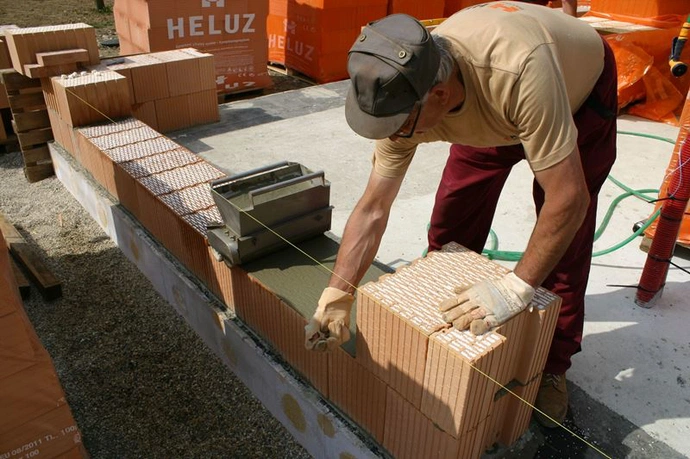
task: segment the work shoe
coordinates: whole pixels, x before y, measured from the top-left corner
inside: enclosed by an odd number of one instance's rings
[[[543,426],[547,428],[554,428],[562,424],[565,419],[568,409],[568,395],[565,374],[557,374],[543,373],[541,381],[539,391],[536,398],[535,407],[541,411],[534,410],[535,419]]]

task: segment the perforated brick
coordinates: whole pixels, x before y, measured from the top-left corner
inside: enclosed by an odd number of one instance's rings
[[[124,146],[143,141],[156,138],[162,135],[146,125],[142,125],[141,127],[125,131],[122,131],[89,139],[96,147],[102,151]]]
[[[139,128],[147,126],[143,123],[135,118],[129,118],[113,122],[108,122],[101,124],[85,127],[78,128],[78,131],[82,133],[82,135],[88,139],[108,135]]]
[[[201,158],[185,148],[177,148],[177,149],[146,157],[130,161],[120,163],[120,166],[129,173],[132,177],[137,179],[154,174],[202,161]]]
[[[140,182],[143,186],[150,190],[156,196],[169,193],[173,191],[178,190],[214,180],[226,175],[213,166],[206,162],[199,162],[190,165],[142,178]]]
[[[207,226],[213,223],[222,222],[222,218],[216,206],[186,215],[181,217],[186,221],[198,232],[203,235],[205,235],[207,231]]]
[[[104,150],[104,152],[114,163],[124,163],[129,161],[138,160],[155,156],[159,156],[162,153],[182,148],[179,145],[166,137],[159,137],[125,145],[120,147]],[[164,158],[149,159],[149,165],[153,166],[156,161],[164,161]],[[159,172],[169,169],[162,164],[158,166]]]
[[[211,195],[210,186],[206,183],[194,186],[163,195],[159,197],[163,202],[174,210],[177,214],[181,216],[185,215],[209,208],[215,205],[214,201]]]

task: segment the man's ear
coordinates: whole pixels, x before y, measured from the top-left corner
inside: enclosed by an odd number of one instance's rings
[[[445,106],[448,102],[450,98],[451,93],[449,84],[442,82],[432,87],[429,92],[430,96],[434,98],[436,103]]]

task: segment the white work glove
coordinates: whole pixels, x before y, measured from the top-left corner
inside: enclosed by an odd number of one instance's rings
[[[439,304],[438,308],[443,314],[443,319],[461,331],[469,328],[474,335],[482,335],[492,328],[502,324],[525,309],[534,297],[535,289],[512,272],[500,279],[495,279],[480,282],[470,287],[461,287],[456,289],[457,296],[443,301]]]
[[[337,288],[327,287],[323,292],[318,302],[318,306],[311,320],[305,327],[305,345],[307,349],[322,352],[331,350],[350,339],[350,333],[349,329],[351,308],[354,301],[354,296]]]

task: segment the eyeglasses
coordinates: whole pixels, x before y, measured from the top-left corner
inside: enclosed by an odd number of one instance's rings
[[[404,138],[409,138],[413,136],[421,113],[422,104],[421,101],[417,101],[413,107],[411,112],[405,122],[394,134],[394,136]]]

